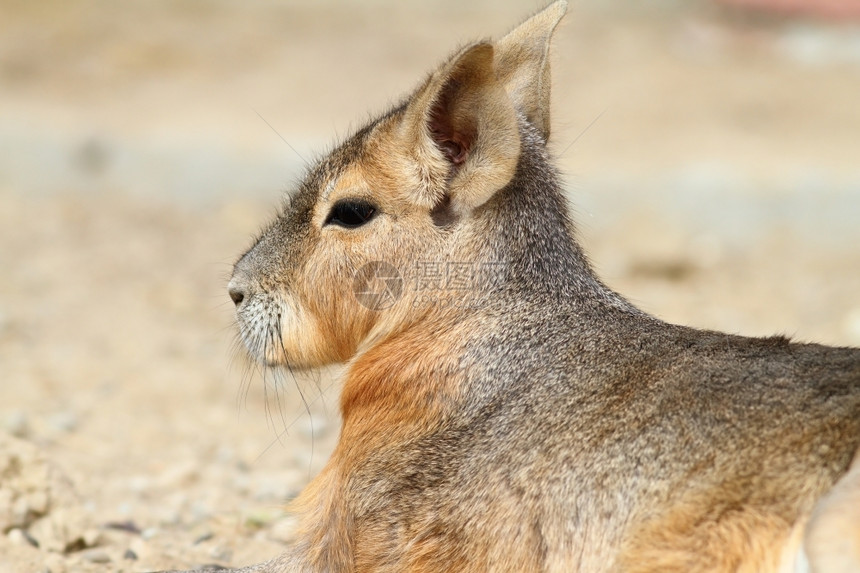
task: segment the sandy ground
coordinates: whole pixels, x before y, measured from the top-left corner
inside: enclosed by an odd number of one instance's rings
[[[294,2],[31,2],[2,0],[0,12],[0,573],[145,571],[213,564],[236,566],[273,557],[290,540],[294,523],[282,507],[324,464],[338,431],[336,369],[299,379],[249,366],[235,340],[231,307],[224,288],[232,264],[301,172],[303,162],[404,93],[459,42],[502,32],[538,5],[532,3]],[[605,280],[649,311],[672,321],[754,335],[784,332],[802,340],[860,346],[860,27],[847,23],[768,20],[697,3],[657,2],[638,12],[597,0],[578,2],[555,41],[554,150],[565,173],[582,238]]]

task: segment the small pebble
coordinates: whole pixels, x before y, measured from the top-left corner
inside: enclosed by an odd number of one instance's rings
[[[38,548],[38,542],[26,533],[27,532],[19,528],[14,528],[7,533],[7,539],[12,543],[19,546],[26,545],[30,545]]]
[[[209,540],[213,538],[214,534],[210,531],[208,531],[196,537],[193,542],[193,546]]]
[[[146,540],[151,539],[157,536],[161,531],[156,527],[145,528],[141,533],[141,537]]]
[[[72,432],[77,429],[79,422],[78,415],[72,411],[64,411],[53,414],[48,420],[48,423],[55,429],[64,432]]]
[[[90,549],[92,550],[87,550],[80,553],[80,557],[84,560],[93,563],[108,563],[112,560],[106,551],[99,549]]]
[[[224,546],[216,545],[210,549],[209,554],[210,557],[219,561],[228,562],[232,559],[232,550]]]
[[[140,528],[131,520],[119,522],[109,522],[105,524],[105,528],[120,531],[124,531],[130,533],[139,535],[141,532]]]
[[[30,429],[28,417],[24,411],[19,410],[15,410],[4,416],[3,423],[3,428],[12,435],[19,438],[27,438],[30,433]]]
[[[126,549],[126,550],[123,555],[123,559],[128,560],[137,560],[138,558],[137,554],[131,549]]]
[[[133,552],[138,558],[145,559],[150,555],[151,555],[152,551],[150,547],[144,539],[137,537],[131,540],[128,547],[129,551]]]

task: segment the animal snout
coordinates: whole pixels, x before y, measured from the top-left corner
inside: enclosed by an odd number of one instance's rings
[[[240,307],[242,303],[250,298],[251,292],[250,286],[247,282],[236,276],[234,276],[228,284],[228,293],[231,299],[237,308]]]
[[[236,306],[238,306],[241,304],[245,297],[243,290],[239,288],[229,288],[228,291],[230,297]]]

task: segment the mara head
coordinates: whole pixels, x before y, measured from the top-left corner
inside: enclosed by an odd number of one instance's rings
[[[460,50],[434,71],[404,103],[366,126],[313,166],[280,214],[236,264],[228,289],[235,306],[242,338],[254,358],[267,364],[304,368],[348,360],[368,344],[434,314],[452,312],[453,306],[421,303],[403,293],[422,279],[435,279],[440,267],[453,263],[468,266],[463,272],[473,280],[480,264],[494,265],[510,255],[500,235],[517,236],[518,217],[507,216],[516,180],[535,176],[523,173],[525,163],[545,164],[545,147],[549,132],[549,41],[567,5],[559,0],[497,41],[475,43]],[[423,276],[419,262],[427,262]]]

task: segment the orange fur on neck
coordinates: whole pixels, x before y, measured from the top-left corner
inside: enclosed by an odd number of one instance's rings
[[[338,444],[325,468],[291,505],[290,509],[302,516],[302,536],[310,541],[308,548],[312,562],[328,570],[351,571],[353,556],[351,521],[345,518],[348,499],[347,479],[364,460],[431,431],[443,421],[460,393],[463,376],[458,370],[455,347],[460,336],[448,321],[430,320],[380,342],[361,355],[348,370],[341,395],[343,424]]]

